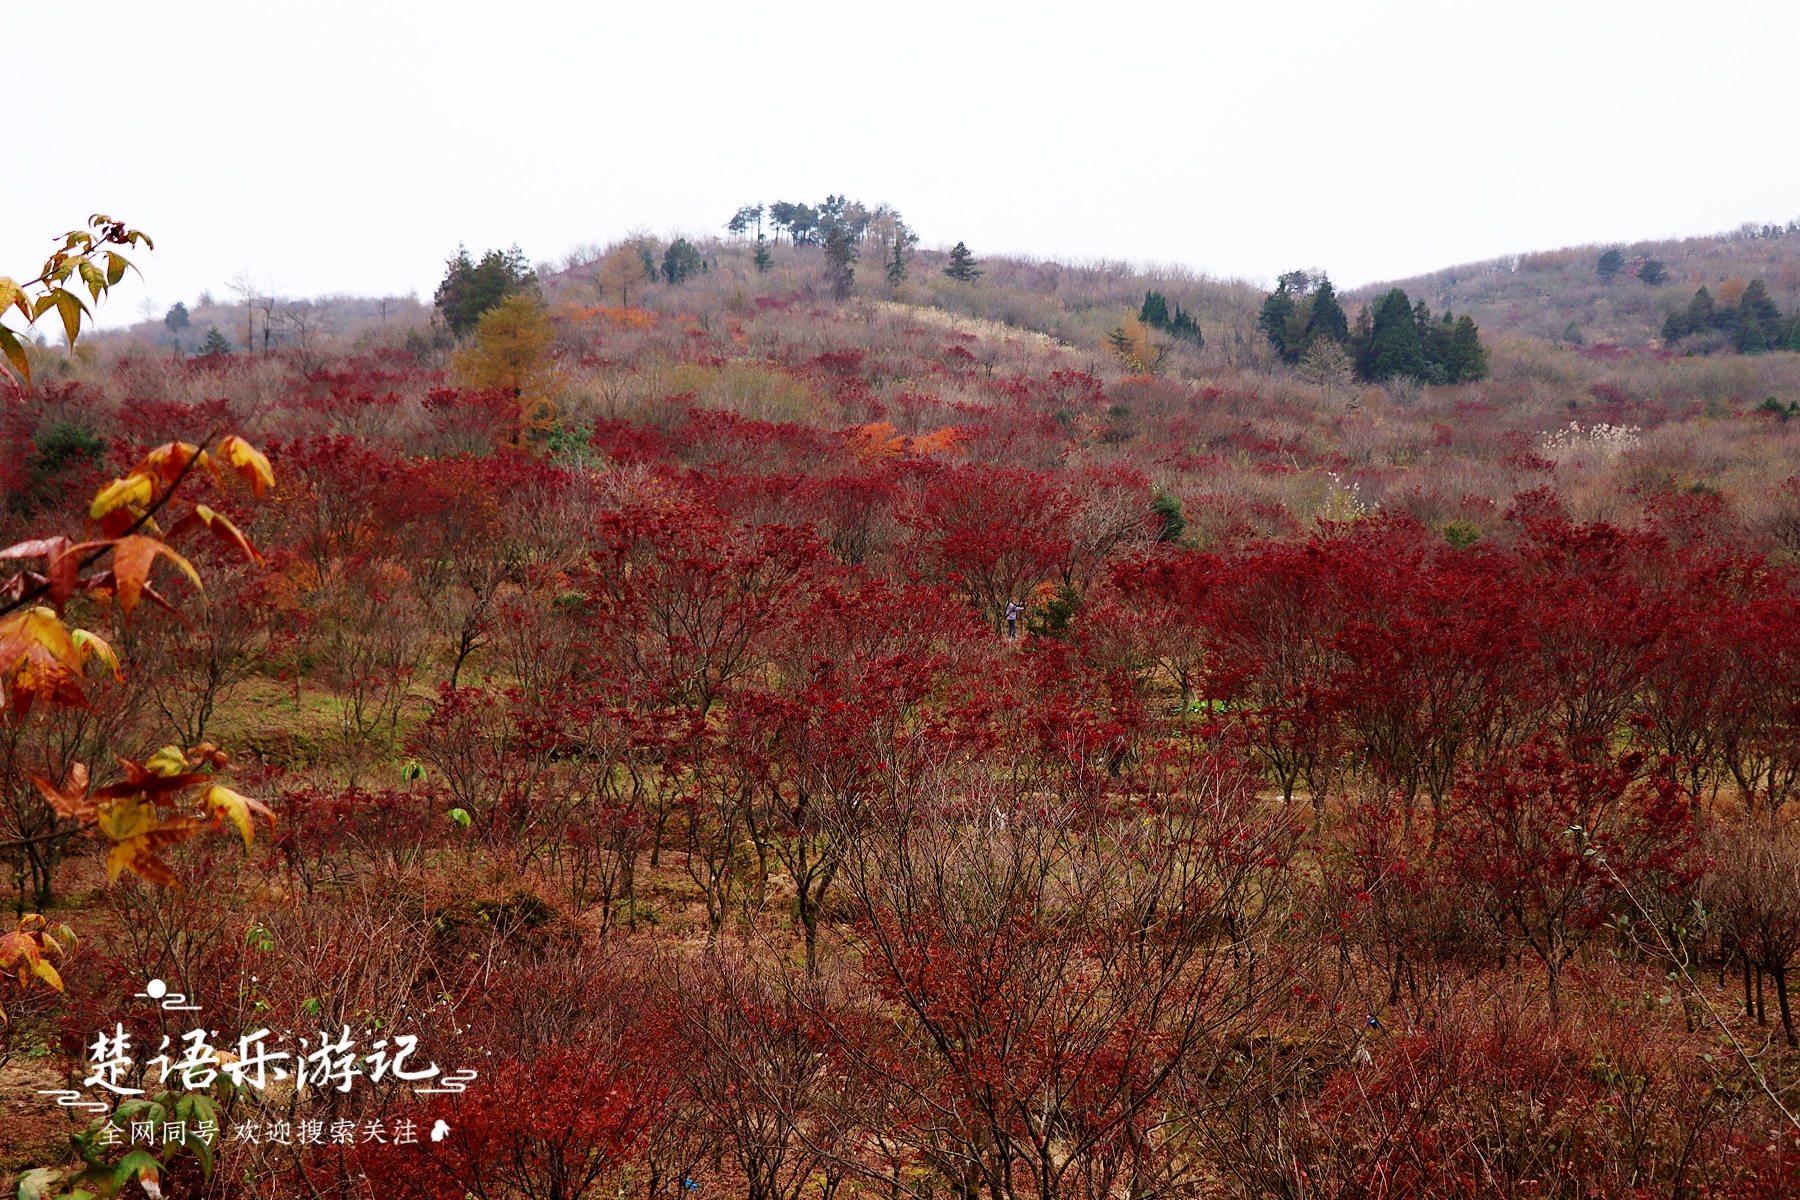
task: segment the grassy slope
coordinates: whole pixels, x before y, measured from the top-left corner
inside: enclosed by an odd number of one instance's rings
[[[1626,256],[1627,270],[1608,284],[1595,273],[1597,258],[1611,246],[1587,245],[1458,265],[1426,275],[1368,286],[1351,294],[1362,301],[1398,285],[1416,300],[1422,296],[1433,309],[1471,313],[1487,335],[1526,335],[1559,340],[1573,321],[1586,343],[1610,342],[1634,348],[1652,345],[1669,310],[1685,305],[1697,287],[1706,286],[1716,295],[1726,281],[1762,278],[1785,312],[1800,306],[1800,233],[1751,237],[1742,233],[1616,246]],[[1633,277],[1640,262],[1659,259],[1667,269],[1669,281],[1655,288]]]

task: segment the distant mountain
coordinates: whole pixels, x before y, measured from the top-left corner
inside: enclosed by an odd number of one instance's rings
[[[1552,340],[1644,347],[1656,344],[1668,312],[1686,305],[1698,287],[1705,286],[1716,298],[1724,288],[1725,298],[1760,277],[1779,306],[1789,315],[1800,307],[1800,223],[1779,226],[1746,226],[1733,233],[1676,240],[1578,246],[1455,266],[1426,275],[1357,288],[1348,298],[1365,301],[1397,285],[1436,311],[1468,312],[1489,336],[1526,335]],[[1653,284],[1640,277],[1652,261],[1662,265],[1663,282]],[[1610,251],[1618,252],[1610,278],[1603,277],[1600,259]]]

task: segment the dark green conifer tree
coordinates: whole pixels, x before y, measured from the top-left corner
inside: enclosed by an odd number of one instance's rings
[[[1188,341],[1197,349],[1204,347],[1204,337],[1196,319],[1190,314],[1183,311],[1177,303],[1174,307],[1166,328],[1168,333],[1177,338]]]
[[[1740,298],[1736,307],[1737,347],[1741,353],[1759,353],[1775,347],[1781,331],[1781,315],[1774,301],[1768,296],[1766,287],[1761,279],[1754,279]]]
[[[669,284],[679,284],[701,269],[701,257],[697,248],[683,238],[676,238],[665,250],[662,263],[662,275]]]
[[[907,278],[908,271],[907,263],[912,247],[916,245],[919,238],[895,213],[895,235],[892,255],[885,264],[886,277],[891,286],[896,286]]]
[[[522,251],[516,245],[507,251],[488,250],[477,263],[472,260],[466,248],[459,246],[458,254],[448,262],[445,276],[434,295],[434,303],[452,333],[459,336],[473,329],[482,315],[513,294],[536,286],[536,276],[529,266]]]
[[[1158,492],[1154,495],[1150,508],[1162,521],[1157,540],[1161,542],[1179,543],[1185,532],[1186,522],[1182,504],[1178,498],[1165,492]]]
[[[1434,384],[1450,382],[1446,356],[1453,327],[1448,311],[1442,321],[1435,320],[1428,306],[1422,298],[1413,308],[1414,321],[1419,333],[1419,341],[1425,364],[1424,373],[1417,377],[1422,382]]]
[[[1759,354],[1771,348],[1766,330],[1755,320],[1745,320],[1740,323],[1735,335],[1735,344],[1738,351],[1744,354]]]
[[[773,258],[766,237],[759,233],[756,240],[753,256],[753,263],[759,273],[765,273],[772,268]]]
[[[979,277],[983,272],[978,269],[978,263],[964,242],[959,241],[951,250],[949,263],[942,272],[952,279],[963,282],[971,281]]]
[[[1313,295],[1305,334],[1308,348],[1321,338],[1326,338],[1346,345],[1350,339],[1349,322],[1335,295],[1335,289],[1328,279],[1322,279]]]
[[[1160,330],[1168,328],[1170,320],[1170,313],[1165,297],[1158,291],[1147,291],[1139,313],[1139,319],[1147,325]]]
[[[1699,332],[1718,327],[1718,318],[1715,303],[1708,289],[1702,286],[1697,291],[1690,303],[1685,315],[1685,323],[1689,333]]]
[[[1298,361],[1297,347],[1290,347],[1290,326],[1295,315],[1296,304],[1284,280],[1264,301],[1258,320],[1259,327],[1268,339],[1278,357],[1285,361],[1294,362]]]
[[[827,279],[836,298],[843,299],[850,294],[854,279],[854,265],[859,256],[857,241],[848,227],[840,221],[833,221],[826,230],[823,242]]]
[[[1624,269],[1625,261],[1622,252],[1615,248],[1607,250],[1599,256],[1596,266],[1596,272],[1603,281],[1609,282]]]
[[[229,342],[220,332],[216,326],[210,326],[206,336],[195,350],[196,355],[203,357],[216,354],[225,355],[232,353],[232,348]]]
[[[1429,375],[1412,304],[1403,289],[1394,288],[1375,303],[1368,341],[1358,362],[1358,373],[1366,380],[1379,382],[1400,376],[1423,380]]]
[[[1714,304],[1708,289],[1703,286],[1698,289],[1686,308],[1672,311],[1665,320],[1662,330],[1662,338],[1666,345],[1671,345],[1692,334],[1704,332],[1714,327],[1716,314]]]
[[[1487,351],[1480,341],[1478,327],[1467,313],[1455,320],[1445,357],[1449,383],[1475,382],[1486,378],[1489,370]]]

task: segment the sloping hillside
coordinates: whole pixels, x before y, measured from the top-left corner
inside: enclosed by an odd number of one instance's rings
[[[1715,295],[1760,277],[1785,313],[1800,307],[1800,226],[1752,226],[1717,236],[1611,245],[1586,245],[1453,266],[1432,274],[1362,287],[1349,295],[1361,301],[1396,285],[1435,308],[1470,313],[1488,334],[1522,334],[1557,340],[1645,347],[1655,343],[1668,312],[1686,305],[1696,289],[1704,285]],[[1610,279],[1601,277],[1599,258],[1611,249],[1619,251],[1623,263]],[[1656,285],[1638,277],[1652,260],[1661,263],[1667,279]]]
[[[979,280],[959,283],[942,273],[949,256],[941,250],[920,249],[909,255],[905,279],[890,285],[878,249],[870,248],[856,265],[847,299],[929,308],[1046,336],[1069,347],[1110,357],[1106,336],[1141,307],[1148,291],[1157,291],[1197,319],[1204,345],[1171,345],[1167,371],[1194,377],[1208,369],[1265,365],[1269,356],[1255,319],[1264,292],[1249,282],[1216,278],[1177,267],[1135,265],[1116,261],[1065,262],[1006,256],[979,257]],[[673,290],[656,283],[633,286],[626,297],[631,304],[707,317],[725,316],[732,306],[802,298],[829,306],[835,301],[825,280],[826,257],[819,245],[774,243],[766,269],[755,267],[752,243],[740,237],[697,241],[704,268]],[[604,284],[600,248],[571,254],[557,271],[543,273],[547,295],[583,303],[619,304],[621,296]],[[664,243],[647,237],[614,244],[610,252],[641,246],[654,260],[664,252]]]

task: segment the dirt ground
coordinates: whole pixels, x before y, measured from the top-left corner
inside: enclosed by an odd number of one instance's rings
[[[54,1098],[37,1094],[39,1089],[61,1088],[65,1081],[54,1059],[19,1059],[0,1065],[0,1195],[10,1195],[16,1186],[15,1176],[25,1168],[61,1163],[68,1154],[67,1136],[72,1125],[67,1111],[56,1106]]]

